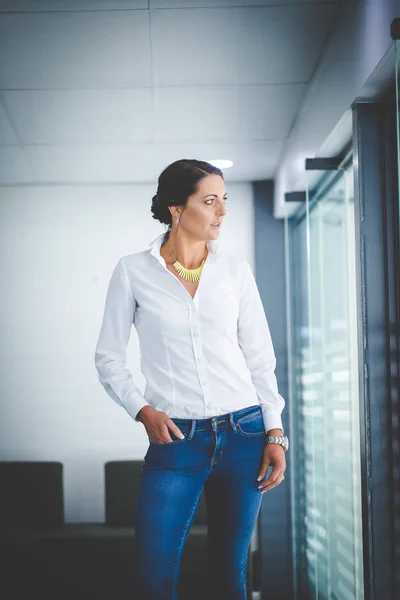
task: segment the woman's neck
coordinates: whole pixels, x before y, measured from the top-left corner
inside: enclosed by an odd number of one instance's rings
[[[195,269],[199,267],[203,259],[205,259],[208,253],[205,241],[198,241],[194,242],[186,237],[181,233],[178,236],[175,232],[171,231],[165,243],[161,246],[160,253],[167,264],[173,264],[177,260],[185,267],[189,269]]]

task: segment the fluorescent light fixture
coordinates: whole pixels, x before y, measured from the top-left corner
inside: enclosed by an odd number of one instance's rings
[[[221,169],[233,167],[233,162],[229,160],[220,160],[216,159],[214,160],[210,160],[206,161],[208,162],[214,166]]]

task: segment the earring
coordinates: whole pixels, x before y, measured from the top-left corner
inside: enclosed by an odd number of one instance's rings
[[[176,220],[176,225],[178,225],[180,219],[179,216]]]

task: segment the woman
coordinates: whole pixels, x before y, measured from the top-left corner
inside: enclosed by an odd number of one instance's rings
[[[149,441],[140,480],[135,522],[136,574],[142,600],[175,600],[182,553],[203,489],[207,506],[210,567],[210,599],[243,600],[246,596],[246,578],[248,549],[260,509],[262,494],[281,483],[286,466],[284,453],[289,444],[280,419],[285,402],[278,392],[275,374],[275,357],[268,325],[251,268],[245,259],[222,252],[217,241],[227,212],[223,173],[211,164],[193,159],[174,162],[161,173],[152,205],[153,217],[170,228],[150,244],[150,249],[122,257],[118,262],[111,277],[95,359],[100,381],[109,395],[146,429]],[[143,396],[125,366],[126,353],[132,322],[137,330],[141,353],[141,367],[146,380],[146,389]],[[274,468],[266,479],[269,466]]]

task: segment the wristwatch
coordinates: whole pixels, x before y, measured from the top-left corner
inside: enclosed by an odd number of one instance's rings
[[[286,452],[289,448],[289,440],[287,436],[267,436],[266,441],[266,443],[274,443],[279,444],[283,446]]]

